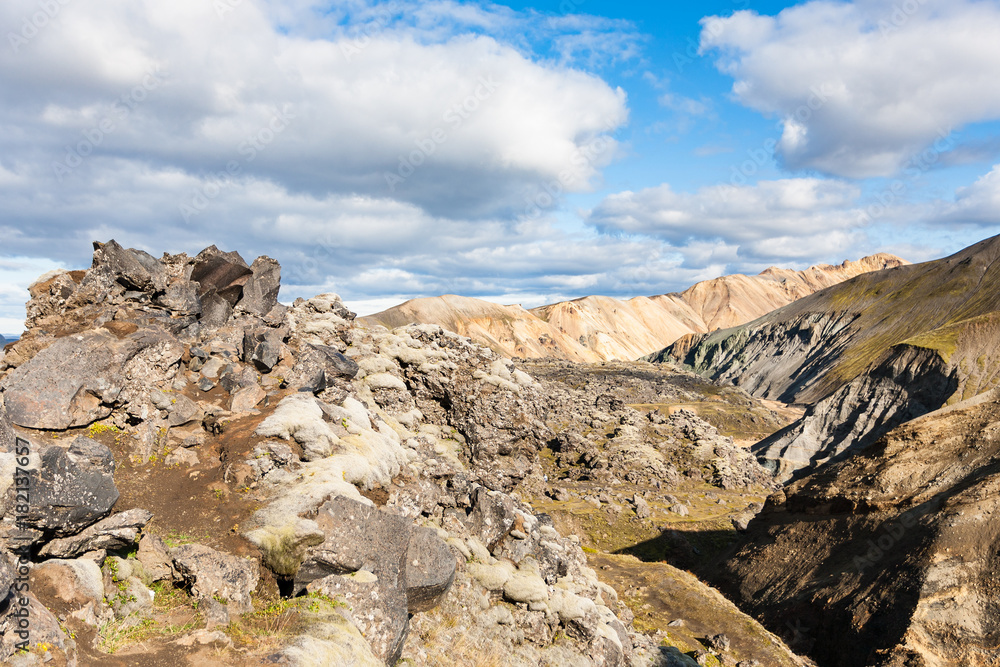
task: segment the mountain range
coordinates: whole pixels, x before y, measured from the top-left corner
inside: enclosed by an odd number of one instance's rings
[[[744,323],[824,288],[868,272],[906,265],[905,261],[893,255],[881,253],[853,261],[846,261],[838,265],[820,265],[801,271],[771,267],[755,276],[736,274],[700,282],[682,292],[621,300],[604,296],[590,296],[531,309],[515,305],[500,305],[477,299],[453,295],[415,299],[359,320],[366,325],[380,324],[391,329],[413,323],[436,324],[510,357],[531,358],[553,358],[584,362],[614,360],[633,360],[661,349],[688,333],[703,333]]]

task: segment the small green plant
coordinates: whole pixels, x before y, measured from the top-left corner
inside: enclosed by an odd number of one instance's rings
[[[209,540],[210,536],[207,534],[200,538],[175,531],[171,531],[163,536],[164,543],[169,547],[172,548],[186,544],[190,544],[199,540]]]
[[[109,433],[113,433],[117,434],[122,432],[120,428],[112,424],[93,423],[87,429],[90,437],[94,437],[100,434]]]

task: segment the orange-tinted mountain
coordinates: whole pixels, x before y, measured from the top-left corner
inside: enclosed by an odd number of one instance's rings
[[[839,265],[817,265],[801,272],[772,267],[755,276],[736,274],[698,283],[683,292],[622,300],[601,296],[590,296],[528,310],[518,305],[504,306],[477,299],[450,295],[412,300],[387,310],[361,319],[369,324],[381,324],[390,328],[416,323],[437,324],[489,347],[506,356],[529,358],[556,358],[577,361],[632,360],[659,350],[687,334],[704,333],[745,323],[815,292],[865,273],[908,264],[903,260],[890,254],[878,254],[855,261],[846,261]]]

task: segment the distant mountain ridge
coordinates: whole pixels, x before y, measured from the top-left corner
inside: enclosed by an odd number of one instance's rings
[[[906,261],[890,254],[880,253],[854,261],[846,261],[838,265],[818,265],[802,271],[771,267],[755,276],[736,274],[700,282],[682,292],[623,300],[602,296],[590,296],[527,310],[518,305],[500,305],[478,299],[453,295],[416,299],[360,319],[370,325],[379,324],[392,328],[415,323],[436,324],[473,340],[509,357],[552,358],[589,362],[612,360],[633,360],[661,349],[687,334],[704,333],[745,323],[815,292],[868,272],[906,265]]]
[[[943,259],[863,275],[822,291],[745,324],[708,334],[687,336],[650,359],[680,361],[711,380],[734,383],[757,397],[810,406],[801,420],[755,445],[755,452],[782,478],[868,446],[890,429],[913,418],[1000,386],[1000,247],[1000,236],[992,237]]]

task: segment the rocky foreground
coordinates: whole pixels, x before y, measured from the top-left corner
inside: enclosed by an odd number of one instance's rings
[[[336,295],[321,295],[286,307],[277,302],[281,267],[265,256],[248,265],[239,255],[210,247],[196,256],[166,255],[160,258],[110,242],[96,245],[90,270],[48,274],[31,287],[26,333],[6,349],[0,369],[0,481],[5,487],[0,543],[0,659],[11,665],[395,665],[803,665],[805,661],[695,578],[672,574],[677,597],[713,611],[686,634],[635,619],[633,589],[626,596],[601,579],[588,561],[592,533],[572,534],[565,505],[543,514],[537,504],[586,502],[613,523],[656,531],[652,522],[722,500],[712,489],[734,500],[774,489],[767,474],[745,450],[697,415],[705,406],[689,380],[609,379],[576,383],[581,369],[541,369],[542,381],[487,349],[435,326],[362,327]],[[747,400],[754,428],[773,430],[781,420],[742,394],[711,402],[714,412]],[[743,527],[756,509],[736,504],[714,513]],[[600,560],[608,580],[639,565]],[[661,411],[659,405],[681,399],[693,406]],[[698,549],[679,534],[672,543]]]

